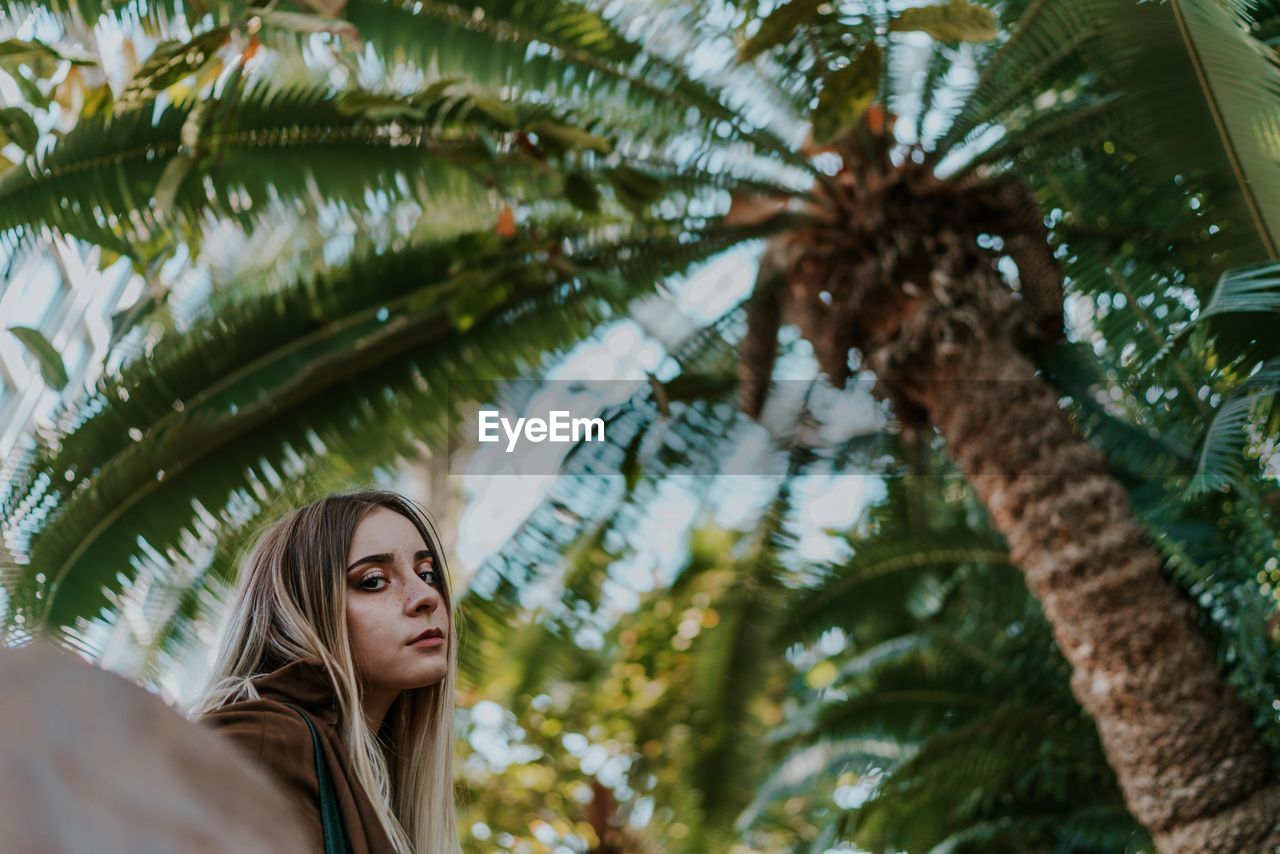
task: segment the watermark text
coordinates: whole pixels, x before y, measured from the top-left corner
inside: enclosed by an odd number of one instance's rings
[[[568,444],[586,441],[605,441],[605,423],[603,419],[582,417],[570,418],[569,410],[553,410],[548,413],[549,419],[518,417],[513,425],[510,419],[502,416],[499,410],[482,410],[478,410],[478,441],[484,443],[494,443],[502,441],[498,430],[505,434],[507,441],[505,453],[513,453],[523,434],[524,440],[533,443],[547,442]]]

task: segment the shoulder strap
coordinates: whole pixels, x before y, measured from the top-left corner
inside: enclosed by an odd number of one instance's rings
[[[347,839],[340,810],[329,769],[315,728],[309,716],[299,707],[291,702],[285,704],[298,711],[307,725],[311,735],[314,750],[319,790],[319,802],[325,849],[325,854],[349,854],[350,850]]]

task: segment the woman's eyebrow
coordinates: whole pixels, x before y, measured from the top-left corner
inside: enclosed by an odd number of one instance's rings
[[[389,553],[380,553],[362,557],[351,564],[348,568],[348,572],[364,564],[370,564],[389,563],[393,562],[393,556]]]
[[[394,556],[390,553],[379,553],[360,558],[351,564],[348,568],[348,573],[361,565],[368,564],[389,564],[394,562]],[[415,552],[414,557],[415,562],[421,561],[435,556],[433,551],[429,549],[425,549]]]

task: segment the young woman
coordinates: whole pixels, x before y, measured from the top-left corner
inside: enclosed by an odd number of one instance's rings
[[[227,737],[270,772],[294,802],[317,851],[348,850],[354,854],[449,854],[459,851],[452,780],[453,720],[457,647],[452,603],[442,554],[427,518],[412,502],[393,492],[363,491],[326,497],[285,516],[262,535],[243,568],[229,623],[205,693],[194,709],[194,717]],[[328,838],[321,810],[321,783],[312,728],[317,736],[339,810],[347,848],[335,844],[330,820]]]

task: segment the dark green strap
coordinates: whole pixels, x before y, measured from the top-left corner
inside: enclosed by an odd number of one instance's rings
[[[349,854],[350,850],[345,831],[341,814],[329,769],[315,728],[308,715],[299,707],[291,703],[285,703],[299,712],[309,729],[313,743],[319,789],[319,804],[324,838],[325,854]]]

